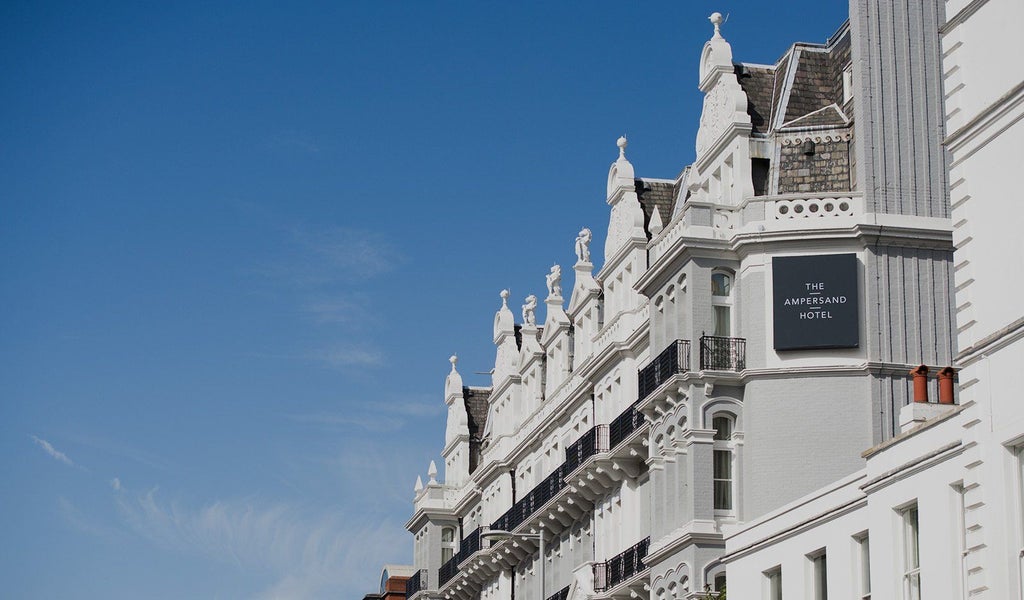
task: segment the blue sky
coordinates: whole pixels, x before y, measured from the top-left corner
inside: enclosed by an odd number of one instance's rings
[[[489,331],[501,288],[509,287],[516,308],[529,293],[541,294],[550,264],[572,265],[575,233],[589,225],[600,249],[608,219],[603,188],[619,134],[629,135],[628,155],[640,176],[673,177],[691,160],[700,106],[696,68],[713,9],[731,15],[722,30],[739,61],[771,63],[794,41],[824,41],[847,16],[844,1],[511,3],[486,2],[244,3],[3,3],[0,7],[0,248],[0,540],[0,596],[11,598],[352,598],[375,588],[382,563],[411,561],[411,537],[405,532],[414,481],[443,446],[443,381],[454,351],[467,384],[483,384],[494,360]]]

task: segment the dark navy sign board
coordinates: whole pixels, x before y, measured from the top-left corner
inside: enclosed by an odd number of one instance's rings
[[[774,348],[780,350],[843,348],[859,347],[858,274],[858,262],[855,254],[828,255],[777,257],[773,258]]]

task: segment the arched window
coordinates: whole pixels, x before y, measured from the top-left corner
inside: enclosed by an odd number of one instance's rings
[[[446,563],[454,557],[456,551],[455,528],[453,527],[443,527],[441,531],[441,552],[442,564]]]
[[[713,581],[712,587],[714,592],[721,594],[726,591],[726,572],[720,572],[714,576]]]
[[[732,321],[731,317],[733,300],[733,275],[727,271],[715,270],[711,276],[713,319],[713,336],[732,337]]]
[[[734,511],[734,446],[732,442],[732,435],[735,422],[732,416],[724,413],[719,413],[712,418],[712,426],[715,431],[713,442],[713,505],[717,514],[729,515]]]

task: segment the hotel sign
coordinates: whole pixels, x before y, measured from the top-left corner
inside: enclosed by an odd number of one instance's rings
[[[843,348],[854,348],[859,346],[858,275],[858,262],[855,254],[778,257],[773,258],[774,348],[780,350]]]

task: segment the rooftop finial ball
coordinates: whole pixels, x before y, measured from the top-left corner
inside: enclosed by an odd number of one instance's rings
[[[714,24],[718,25],[722,23],[723,19],[722,14],[718,12],[715,12],[710,15],[709,20]]]

